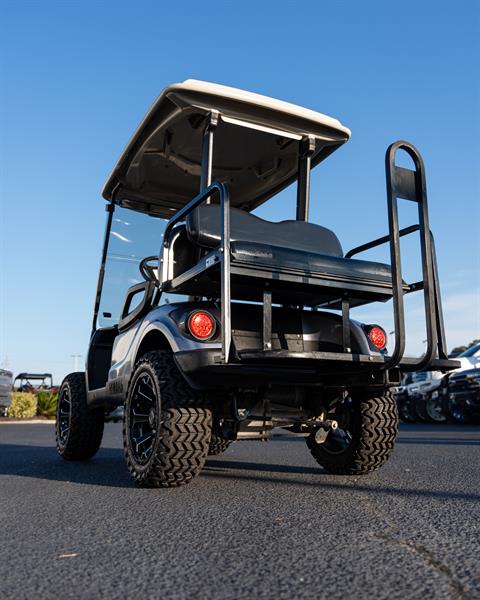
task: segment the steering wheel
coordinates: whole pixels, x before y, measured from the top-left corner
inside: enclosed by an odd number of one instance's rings
[[[159,260],[158,256],[148,256],[141,261],[139,265],[139,269],[142,276],[146,281],[152,281],[158,286],[160,282],[158,275],[159,269]],[[154,262],[156,264],[150,264]]]

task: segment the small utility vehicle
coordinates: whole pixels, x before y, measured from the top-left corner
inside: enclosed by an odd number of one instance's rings
[[[433,240],[429,229],[424,165],[415,147],[403,140],[390,145],[386,157],[389,234],[345,253],[334,231],[309,222],[310,171],[349,139],[351,132],[336,119],[291,104],[225,86],[190,80],[165,88],[123,152],[103,190],[108,216],[85,373],[70,373],[61,384],[56,429],[58,453],[68,461],[92,458],[101,444],[105,414],[124,404],[123,435],[126,461],[133,478],[142,486],[167,487],[185,484],[200,472],[208,454],[218,454],[236,440],[270,438],[273,428],[282,427],[306,436],[306,443],[316,461],[330,473],[363,475],[384,464],[392,450],[397,430],[397,409],[390,389],[400,382],[400,371],[437,370],[446,371],[458,365],[447,358]],[[427,340],[425,355],[419,359],[405,359],[404,294],[419,291],[424,294]],[[393,299],[395,344],[388,354],[386,333],[378,324],[355,322],[349,313],[352,307]],[[297,180],[296,220],[270,222],[253,215],[252,211]],[[423,279],[409,284],[401,278],[400,237],[419,231]],[[397,205],[398,197],[418,204],[418,223],[400,230]],[[389,243],[391,264],[359,260],[353,255]],[[394,159],[400,149],[413,159],[414,170],[397,166]]]
[[[23,372],[18,374],[15,378],[13,386],[15,390],[23,392],[34,392],[42,390],[48,391],[53,389],[53,381],[51,373],[27,373]]]

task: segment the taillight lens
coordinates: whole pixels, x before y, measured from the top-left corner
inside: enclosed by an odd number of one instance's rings
[[[196,338],[203,341],[210,339],[215,334],[216,326],[215,320],[208,312],[202,311],[194,311],[189,317],[187,321],[187,326],[190,333]]]
[[[380,327],[375,325],[370,327],[367,334],[369,339],[373,346],[379,350],[385,349],[387,342],[387,336],[385,331]]]

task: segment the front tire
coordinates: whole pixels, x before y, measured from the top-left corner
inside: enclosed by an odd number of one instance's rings
[[[104,423],[104,411],[100,409],[92,409],[88,407],[85,377],[85,373],[78,372],[67,375],[63,381],[59,391],[59,396],[57,404],[56,427],[56,445],[59,455],[66,460],[73,461],[87,460],[94,456],[100,447],[103,435]]]
[[[347,397],[335,406],[335,412],[338,417],[339,427],[335,430],[331,430],[323,443],[316,443],[314,432],[305,440],[315,460],[326,470],[330,473],[344,475],[359,475],[368,473],[381,467],[388,459],[393,449],[398,427],[398,419],[396,402],[389,392],[382,396],[371,396],[366,393],[358,393]]]
[[[211,435],[212,416],[211,411],[199,405],[195,392],[187,384],[181,375],[171,353],[166,351],[153,351],[140,358],[132,375],[125,404],[123,433],[124,451],[129,471],[137,484],[143,487],[176,487],[190,482],[202,469],[208,452]]]

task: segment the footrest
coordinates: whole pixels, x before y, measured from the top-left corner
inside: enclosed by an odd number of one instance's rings
[[[248,351],[240,352],[239,355],[241,362],[250,363],[261,363],[265,364],[280,361],[288,361],[295,362],[306,361],[330,363],[335,362],[343,367],[357,365],[360,367],[366,367],[367,365],[380,367],[388,361],[389,356],[376,356],[351,353],[345,353],[318,351],[302,352],[297,352],[286,350],[266,350],[264,351]],[[448,359],[435,359],[423,370],[428,371],[440,371],[445,372],[459,368],[461,366],[459,361]],[[419,361],[419,358],[411,357],[404,357],[398,366],[403,371],[409,371],[414,370]]]
[[[297,352],[286,350],[270,350],[266,351],[246,351],[238,353],[242,362],[249,362],[270,363],[278,360],[287,361],[326,361],[342,363],[351,365],[354,364],[370,365],[374,364],[381,365],[386,362],[386,358],[382,356],[376,356],[348,353],[343,353],[320,351]]]

